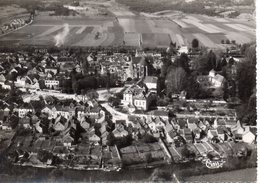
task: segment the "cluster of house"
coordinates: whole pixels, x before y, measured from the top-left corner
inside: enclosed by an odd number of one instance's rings
[[[202,87],[209,88],[219,88],[223,87],[223,84],[225,80],[224,76],[220,75],[221,74],[217,74],[215,70],[211,70],[208,75],[202,75],[197,77],[197,81]]]
[[[121,102],[124,106],[128,107],[130,111],[140,110],[147,111],[149,108],[152,102],[156,100],[157,92],[157,88],[158,78],[154,76],[146,76],[143,81],[140,81],[128,87],[123,93],[123,98],[121,101]]]
[[[120,167],[121,159],[119,152],[116,146],[110,146],[106,148],[103,148],[99,145],[95,145],[87,143],[81,143],[74,145],[69,148],[63,146],[62,142],[58,141],[36,134],[36,136],[27,135],[26,138],[18,136],[14,141],[10,149],[11,149],[8,157],[13,163],[21,165],[25,165],[41,167],[60,167],[77,169],[100,170],[115,170]]]
[[[9,32],[17,29],[27,24],[32,22],[33,20],[33,16],[29,14],[27,15],[25,15],[19,18],[12,19],[10,22],[6,23],[0,27],[0,32],[1,34],[5,34]]]
[[[111,75],[116,76],[118,82],[123,82],[137,78],[141,78],[149,75],[149,64],[153,65],[153,67],[158,67],[161,63],[160,57],[156,56],[153,62],[147,60],[145,56],[137,54],[133,56],[129,54],[119,53],[114,53],[113,55],[109,55],[102,52],[99,52],[95,54],[89,54],[84,61],[79,61],[74,54],[71,55],[65,51],[50,54],[47,52],[33,52],[29,54],[29,52],[21,51],[23,52],[11,53],[2,53],[0,56],[0,82],[6,86],[8,86],[9,81],[14,81],[15,86],[20,88],[39,89],[46,89],[59,90],[62,82],[72,79],[70,74],[72,71],[84,75],[107,75],[108,73]]]
[[[75,143],[84,141],[98,145],[106,145],[108,141],[108,136],[112,135],[116,138],[120,138],[129,135],[129,131],[128,131],[124,121],[117,121],[113,127],[107,120],[105,111],[101,108],[97,102],[93,101],[88,101],[87,103],[72,101],[74,100],[58,101],[49,96],[41,101],[31,101],[28,103],[24,103],[14,108],[12,113],[9,108],[7,107],[0,111],[0,129],[9,131],[13,129],[13,120],[16,120],[17,124],[26,129],[31,129],[40,134],[45,135],[50,135],[55,134],[55,140],[63,143],[64,147],[70,147]],[[95,124],[99,124],[99,128],[95,128]]]
[[[160,67],[162,63],[160,54],[158,55],[142,54],[138,52],[136,52],[135,56],[133,56],[129,54],[117,53],[112,54],[114,55],[109,55],[102,53],[97,53],[94,57],[91,53],[87,58],[89,65],[89,69],[88,69],[90,73],[94,73],[94,71],[99,74],[104,75],[108,73],[113,74],[117,76],[119,81],[124,82],[128,80],[129,79],[135,79],[135,78],[139,79],[145,76],[149,76],[149,64],[155,68],[160,68]],[[147,59],[147,55],[151,57],[153,61]]]
[[[219,103],[210,109],[210,107],[205,107],[207,108],[204,114],[202,106],[201,111],[184,111],[180,113],[176,112],[175,117],[171,119],[169,119],[168,113],[167,109],[161,110],[157,110],[145,113],[133,113],[132,115],[136,117],[139,120],[143,127],[150,129],[150,132],[155,136],[159,137],[160,135],[165,137],[166,141],[170,143],[179,144],[180,142],[193,143],[210,142],[215,143],[229,141],[239,142],[243,142],[251,144],[256,142],[256,127],[252,126],[243,126],[237,118],[235,110],[225,108],[225,102],[218,101]],[[208,113],[212,108],[213,112]],[[191,103],[195,103],[194,101]]]

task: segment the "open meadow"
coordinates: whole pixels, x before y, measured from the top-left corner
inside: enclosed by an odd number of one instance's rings
[[[138,15],[134,15],[130,13],[123,14],[117,12],[115,16],[97,17],[60,17],[41,15],[37,16],[32,24],[4,36],[0,37],[0,43],[7,43],[21,45],[55,45],[54,37],[58,34],[62,32],[64,28],[64,24],[68,24],[69,28],[69,34],[65,37],[63,42],[64,46],[79,46],[84,47],[107,46],[129,46],[147,48],[164,47],[168,47],[171,41],[179,46],[190,46],[193,39],[198,39],[200,45],[214,49],[225,49],[225,45],[220,42],[228,40],[233,41],[239,44],[255,41],[256,37],[255,28],[255,22],[252,20],[221,18],[190,14],[179,17],[174,16],[162,17],[150,17]]]

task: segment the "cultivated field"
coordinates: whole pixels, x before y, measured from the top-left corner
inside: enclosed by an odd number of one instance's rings
[[[121,45],[139,47],[168,47],[171,41],[176,42],[177,46],[190,46],[193,39],[198,39],[201,46],[219,49],[220,48],[225,49],[225,45],[221,45],[221,41],[229,39],[230,41],[234,40],[238,43],[245,43],[255,41],[256,37],[255,28],[255,22],[246,20],[210,17],[202,15],[183,15],[178,18],[176,16],[160,17],[152,18],[154,17],[139,16],[135,15],[130,12],[116,11],[115,16],[99,17],[61,17],[37,16],[33,24],[27,26],[21,29],[0,38],[0,44],[4,44],[8,43],[13,44],[38,45],[55,44],[54,37],[64,30],[64,24],[69,24],[69,32],[64,41],[64,46],[119,46]]]

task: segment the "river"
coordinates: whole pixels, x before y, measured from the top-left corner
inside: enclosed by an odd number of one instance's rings
[[[135,182],[139,181],[142,182],[147,181],[155,169],[138,169],[122,170],[119,172],[88,171],[72,170],[43,169],[39,168],[25,167],[12,167],[16,169],[10,175],[4,174],[0,174],[0,182],[22,182],[40,182],[100,182],[109,181],[113,182],[122,181],[128,181]],[[236,181],[245,182],[256,182],[256,168],[251,168],[219,173],[188,177],[181,177],[178,172],[185,170],[185,166],[175,165],[168,165],[160,168],[166,171],[172,172],[176,172],[177,177],[180,182],[187,181],[194,182],[196,181],[201,182],[205,181],[210,182],[218,181],[222,182],[226,181],[231,182],[238,182]]]
[[[238,170],[228,172],[224,172],[220,173],[212,174],[197,176],[190,177],[184,178],[185,181],[196,182],[194,181],[203,182],[218,182],[216,181],[223,182],[256,182],[257,176],[257,169],[255,168],[250,168],[246,169]]]

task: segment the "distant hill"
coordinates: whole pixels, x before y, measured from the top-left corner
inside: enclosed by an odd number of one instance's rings
[[[221,6],[223,7],[242,6],[250,6],[255,7],[255,0],[115,0],[119,3],[128,6],[132,11],[141,12],[153,13],[155,12],[167,10],[177,10],[186,13],[204,14],[212,16],[218,15],[216,9]]]

